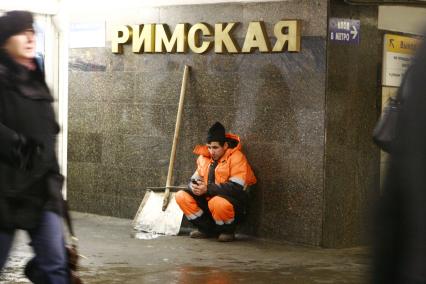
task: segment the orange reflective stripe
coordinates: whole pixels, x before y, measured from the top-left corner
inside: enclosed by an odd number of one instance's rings
[[[233,206],[230,202],[223,198],[218,196],[214,197],[208,201],[208,206],[213,218],[218,225],[229,224],[233,222],[235,217],[235,212]]]
[[[188,193],[182,190],[176,193],[175,198],[177,203],[188,219],[191,220],[195,219],[201,216],[203,213],[202,209],[198,206],[194,198]]]

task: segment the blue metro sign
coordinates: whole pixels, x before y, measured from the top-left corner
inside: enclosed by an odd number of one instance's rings
[[[360,20],[347,19],[339,18],[330,18],[329,25],[329,38],[331,41],[349,44],[359,44],[360,40]]]

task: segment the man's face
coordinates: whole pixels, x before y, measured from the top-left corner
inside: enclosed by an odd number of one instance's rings
[[[226,143],[222,146],[217,142],[211,141],[213,142],[207,143],[208,150],[213,160],[219,160],[224,154],[228,147],[227,143],[225,142]]]
[[[19,62],[20,60],[31,59],[35,57],[36,49],[35,38],[35,34],[32,29],[28,29],[18,34],[12,36],[8,38],[4,46],[7,52],[11,57]]]

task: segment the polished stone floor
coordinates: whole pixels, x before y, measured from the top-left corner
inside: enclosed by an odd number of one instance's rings
[[[239,236],[237,241],[230,243],[220,243],[213,239],[199,240],[189,239],[188,236],[164,237],[144,240],[131,238],[130,220],[79,213],[73,213],[77,233],[80,239],[80,252],[88,258],[82,260],[81,275],[86,283],[176,283],[193,284],[261,283],[283,283],[287,284],[314,283],[367,283],[368,267],[368,251],[364,248],[338,249],[325,249],[276,243]],[[22,267],[32,255],[26,235],[20,232],[17,236],[10,259],[0,278],[0,283],[29,283],[22,274]]]

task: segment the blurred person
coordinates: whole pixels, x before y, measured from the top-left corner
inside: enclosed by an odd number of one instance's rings
[[[63,179],[59,172],[59,168],[55,152],[56,135],[59,131],[52,106],[53,99],[45,82],[44,74],[35,59],[36,47],[32,13],[24,11],[11,11],[0,17],[0,273],[5,264],[13,242],[15,231],[19,228],[28,232],[35,255],[25,268],[25,274],[33,283],[54,284],[68,283],[68,273],[61,215],[62,217],[63,201],[61,191]]]
[[[198,155],[197,164],[197,168],[191,179],[188,189],[179,191],[176,195],[176,201],[189,221],[198,228],[190,233],[190,237],[195,238],[205,238],[218,235],[218,240],[224,242],[233,241],[235,232],[236,224],[241,220],[245,213],[247,204],[247,187],[256,183],[256,179],[252,170],[245,156],[241,151],[242,147],[240,139],[237,135],[231,134],[225,134],[225,128],[221,123],[217,122],[208,130],[206,145],[197,145],[193,152]]]
[[[398,118],[397,135],[394,147],[390,157],[390,163],[386,176],[382,195],[377,210],[374,239],[373,254],[373,276],[372,283],[394,283],[403,284],[426,283],[426,43],[423,41],[409,69],[406,73],[400,90],[403,94],[404,101],[401,113]]]

